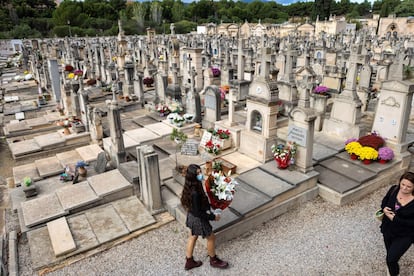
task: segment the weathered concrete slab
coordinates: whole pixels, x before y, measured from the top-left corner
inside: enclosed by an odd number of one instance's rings
[[[48,121],[52,123],[57,121],[61,119],[62,118],[64,118],[60,116],[59,112],[48,112],[45,116],[44,114],[44,118]]]
[[[222,156],[222,158],[231,163],[237,166],[236,173],[240,174],[257,167],[263,164],[239,152],[234,152],[229,154]]]
[[[55,255],[53,251],[47,227],[40,227],[42,228],[35,229],[28,232],[27,233],[28,242],[29,246],[32,265],[34,269],[39,269],[48,265],[52,262],[56,262],[58,260]]]
[[[57,175],[63,173],[64,169],[64,168],[61,163],[56,156],[52,156],[54,157],[51,157],[35,160],[35,164],[39,173],[40,177],[44,178],[50,176]]]
[[[127,135],[123,135],[123,138],[125,149],[130,149],[135,150],[135,149],[139,144],[139,142],[138,142]],[[109,136],[108,138],[104,138],[105,141],[106,139],[106,143],[110,143],[111,141]]]
[[[27,154],[36,152],[41,151],[42,148],[36,143],[34,139],[30,139],[26,140],[10,144],[9,145],[10,150],[14,158]]]
[[[318,143],[314,143],[313,146],[313,154],[312,158],[317,161],[319,162],[326,159],[331,157],[337,154],[338,152],[338,151],[331,148],[329,148],[323,145]]]
[[[260,166],[260,170],[261,169],[271,174],[273,174],[284,180],[288,183],[295,185],[305,182],[319,174],[318,172],[314,171],[312,171],[306,174],[302,173],[298,171],[286,169],[278,169],[275,161],[273,160],[272,160]]]
[[[43,117],[39,117],[28,119],[25,120],[27,125],[31,127],[36,127],[50,125],[50,123],[46,118],[42,116]]]
[[[129,181],[127,182],[138,184],[139,178],[139,172],[138,163],[135,161],[128,161],[130,162],[125,162],[120,164],[118,168],[118,169],[123,176]]]
[[[327,187],[339,193],[343,194],[361,185],[361,183],[353,180],[347,177],[330,170],[318,165],[319,166],[315,166],[315,170],[319,172],[320,174],[318,180],[318,182]]]
[[[124,136],[128,136],[137,142],[140,143],[146,142],[157,138],[160,136],[156,134],[149,130],[145,128],[140,128],[138,129],[132,130],[124,132]]]
[[[253,187],[242,182],[236,187],[237,192],[230,206],[233,209],[243,216],[249,212],[267,203],[272,200],[272,198],[254,188]]]
[[[357,165],[340,158],[334,157],[321,162],[320,165],[338,173],[348,177],[350,179],[359,183],[362,183],[374,178],[377,174],[366,168],[361,166],[361,164]]]
[[[211,221],[211,225],[213,226],[213,231],[219,231],[224,228],[228,226],[233,224],[242,218],[242,217],[235,213],[231,208],[227,208],[222,212],[221,219],[218,221]]]
[[[278,195],[284,192],[293,188],[294,186],[260,169],[253,169],[237,177],[236,180],[240,182],[241,181],[253,187],[269,196],[269,197],[273,198]]]
[[[66,141],[59,133],[55,132],[53,133],[52,133],[36,136],[32,139],[44,150],[53,149],[57,147],[65,145],[65,141]]]
[[[100,243],[104,243],[128,234],[129,232],[120,217],[117,213],[112,205],[107,205],[99,207],[86,211],[85,214],[90,224],[92,229]]]
[[[79,161],[83,159],[82,158],[79,153],[75,150],[65,151],[67,152],[58,153],[57,152],[56,157],[64,168],[66,166],[68,165],[75,164]]]
[[[138,199],[135,195],[127,198],[115,201],[111,203],[114,208],[130,232],[133,232],[144,227],[152,224],[156,222],[154,218],[145,207]]]
[[[88,178],[88,182],[95,192],[99,197],[103,197],[109,194],[129,188],[131,185],[125,177],[120,173],[118,169],[116,169],[101,174],[92,176]]]
[[[68,185],[56,190],[56,194],[64,210],[68,211],[68,212],[74,209],[90,204],[99,200],[99,198],[94,191],[90,186],[86,180],[75,185]]]
[[[54,253],[57,257],[68,253],[73,251],[76,249],[76,245],[73,239],[72,235],[65,217],[63,217],[49,222],[48,221],[47,226],[49,236]]]
[[[81,156],[81,160],[88,162],[94,161],[96,160],[99,153],[103,151],[97,144],[91,144],[93,145],[89,145],[77,148],[76,150],[79,154]]]
[[[74,239],[77,248],[73,255],[93,248],[99,245],[99,241],[98,241],[96,236],[93,231],[85,214],[82,214],[71,217],[67,217],[67,221],[71,230],[73,239]]]
[[[23,219],[26,227],[30,227],[44,223],[56,218],[66,215],[67,213],[63,208],[56,194],[50,194],[31,200],[21,203]]]
[[[13,167],[12,172],[13,170],[13,175],[15,184],[16,186],[20,186],[22,179],[27,176],[29,177],[34,181],[41,179],[41,178],[37,169],[36,165],[33,163],[29,163],[29,164]]]
[[[169,153],[170,155],[172,154],[176,154],[174,153],[179,152],[179,149],[176,143],[170,140],[169,137],[167,138],[159,139],[155,141],[154,142],[154,148],[157,147],[165,152]]]
[[[132,119],[134,122],[142,127],[149,124],[153,124],[159,122],[159,120],[156,120],[150,117],[146,116],[140,116]]]
[[[159,160],[160,172],[160,179],[163,180],[170,178],[173,176],[172,173],[173,168],[175,168],[175,163],[172,163],[170,159],[168,158],[164,159]]]
[[[384,164],[382,164],[378,162],[372,162],[371,164],[367,165],[363,164],[360,160],[352,160],[347,152],[342,152],[334,156],[336,157],[356,165],[373,172],[377,174],[392,167],[396,165],[396,163],[401,162],[401,160],[395,159],[392,160]]]
[[[333,149],[339,152],[339,151],[343,150],[345,146],[344,141],[345,143],[346,138],[344,139],[337,137],[329,135],[323,132],[315,132],[314,137],[314,141],[317,143]]]
[[[160,122],[161,123],[148,124],[144,126],[146,128],[158,135],[161,136],[167,136],[171,134],[173,129],[173,127],[162,122]]]
[[[122,129],[123,131],[134,130],[134,129],[141,128],[142,127],[138,125],[131,119],[124,119],[121,121]]]
[[[30,125],[28,125],[26,121],[20,121],[19,123],[15,123],[11,124],[11,123],[5,125],[5,129],[8,133],[12,133],[15,132],[28,130],[32,129]]]

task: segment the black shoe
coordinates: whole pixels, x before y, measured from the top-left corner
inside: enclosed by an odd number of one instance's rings
[[[228,262],[223,261],[221,260],[216,256],[212,257],[210,257],[210,264],[212,267],[221,268],[219,269],[224,269],[228,267],[229,266]]]
[[[198,267],[202,265],[202,262],[200,261],[195,261],[192,256],[191,258],[186,258],[185,270],[190,270],[190,269]]]

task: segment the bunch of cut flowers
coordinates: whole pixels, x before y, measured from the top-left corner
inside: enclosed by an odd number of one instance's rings
[[[210,139],[210,140],[206,142],[205,147],[205,148],[208,153],[212,153],[216,155],[218,155],[219,154],[221,149],[219,144],[218,143],[214,143],[212,139]]]
[[[210,201],[210,204],[215,214],[220,214],[224,209],[228,207],[234,198],[235,188],[238,182],[231,177],[231,171],[227,176],[221,172],[215,172],[210,175],[206,180],[205,184],[206,188],[206,191]]]
[[[217,138],[224,139],[229,139],[231,134],[229,130],[227,129],[216,128],[212,129],[213,128],[206,130],[211,133],[212,133],[212,136],[216,136]]]

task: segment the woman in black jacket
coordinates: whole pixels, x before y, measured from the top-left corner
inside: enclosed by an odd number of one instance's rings
[[[212,227],[209,221],[214,220],[218,221],[220,219],[220,215],[215,215],[210,212],[210,206],[207,195],[205,193],[202,186],[203,176],[200,166],[193,164],[188,166],[185,178],[185,182],[181,198],[181,203],[187,212],[186,226],[190,228],[191,232],[188,239],[186,249],[186,258],[185,271],[202,265],[202,261],[195,261],[193,258],[193,252],[198,236],[202,236],[203,238],[207,238],[207,250],[210,257],[210,265],[219,268],[228,268],[228,263],[219,259],[215,253],[215,236],[212,230]]]
[[[390,275],[394,276],[399,274],[399,268],[398,261],[409,248],[414,241],[414,173],[410,172],[406,172],[401,177],[398,185],[393,185],[388,191],[382,201],[381,208],[385,214],[381,225],[381,231],[383,235],[385,246],[387,252],[386,261]]]

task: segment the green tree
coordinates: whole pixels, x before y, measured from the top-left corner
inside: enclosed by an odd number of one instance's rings
[[[134,19],[136,21],[137,25],[137,29],[138,33],[142,33],[144,31],[144,27],[146,11],[145,5],[139,2],[134,2],[132,6],[133,7],[132,10],[133,17],[131,18]]]
[[[398,0],[384,0],[381,7],[380,14],[381,17],[386,17],[393,12],[396,7],[400,4],[400,1]]]
[[[161,24],[162,16],[162,8],[159,2],[155,1],[154,1],[152,2],[151,3],[150,10],[151,16],[151,20],[158,25]]]
[[[176,33],[183,34],[188,33],[196,29],[197,25],[195,22],[187,21],[188,20],[184,20],[175,23],[175,29]]]
[[[319,20],[324,20],[325,18],[329,18],[330,14],[331,2],[331,0],[315,0],[312,13],[312,20],[316,20],[316,19],[319,15]]]
[[[184,5],[182,1],[178,0],[179,1],[174,1],[171,12],[171,18],[172,22],[177,22],[183,20],[185,15],[185,9]]]
[[[414,14],[414,0],[403,0],[399,5],[395,7],[394,12],[398,17],[404,17],[413,16]]]

